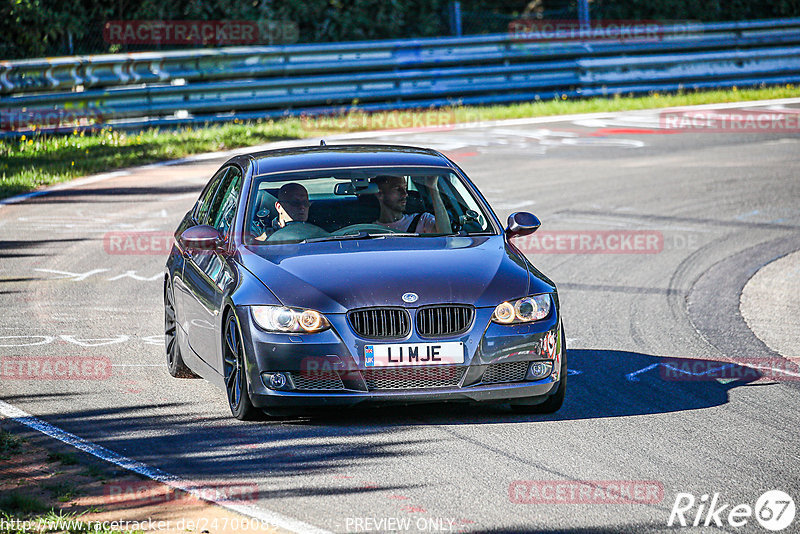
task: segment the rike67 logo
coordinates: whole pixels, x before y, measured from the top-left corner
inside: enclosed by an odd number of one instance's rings
[[[746,503],[735,505],[725,502],[720,497],[720,493],[704,494],[698,499],[691,493],[678,493],[670,514],[667,526],[703,526],[708,527],[713,525],[719,528],[726,526],[736,528],[746,526],[753,518],[765,529],[771,531],[782,531],[791,525],[795,517],[796,507],[791,495],[779,490],[771,490],[762,494],[756,501],[754,507]]]

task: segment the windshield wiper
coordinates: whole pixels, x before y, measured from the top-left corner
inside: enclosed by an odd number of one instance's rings
[[[421,235],[417,233],[370,233],[365,231],[361,231],[356,234],[336,235],[325,237],[306,239],[299,242],[300,243],[308,243],[329,241],[348,240],[373,239],[378,239],[388,237],[415,237]]]
[[[467,232],[463,230],[458,231],[460,232],[447,234],[441,234],[445,237],[465,237],[480,236],[497,235],[492,232],[488,231],[476,232]]]
[[[299,243],[308,243],[328,241],[349,240],[367,239],[381,236],[385,234],[371,234],[365,231],[361,231],[356,234],[337,235],[333,235],[325,237],[306,239],[299,241]]]

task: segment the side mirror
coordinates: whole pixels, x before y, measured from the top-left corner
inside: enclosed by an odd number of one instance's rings
[[[508,225],[505,231],[508,238],[528,235],[538,230],[541,224],[540,220],[533,214],[526,212],[515,212],[508,217],[507,224]]]
[[[197,225],[187,229],[181,234],[180,239],[181,244],[188,249],[211,250],[216,250],[221,245],[223,238],[219,231],[213,227],[208,225]]]

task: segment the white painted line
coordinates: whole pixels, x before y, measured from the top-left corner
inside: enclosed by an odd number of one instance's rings
[[[297,533],[331,534],[330,532],[275,512],[248,504],[209,498],[209,492],[178,477],[124,456],[65,431],[1,400],[0,403],[0,415],[24,425],[96,457],[165,485],[188,493],[197,498],[271,525]]]
[[[714,372],[733,367],[734,364],[727,364],[715,369],[710,369],[706,371],[697,373],[680,369],[677,368],[668,364],[660,363],[655,363],[646,367],[625,375],[627,380],[633,382],[637,382],[640,380],[637,375],[658,367],[662,366],[671,370],[693,376],[702,376]]]
[[[116,177],[128,175],[136,170],[163,167],[230,157],[236,155],[284,147],[312,145],[319,143],[317,137],[277,142],[257,146],[243,147],[227,151],[198,154],[179,159],[159,162],[78,179],[5,199],[0,201],[0,208],[6,205],[20,202],[55,191],[68,189]],[[738,108],[748,106],[775,106],[791,104],[800,104],[800,98],[787,98],[781,99],[710,104],[701,105],[611,112],[605,112],[548,116],[490,121],[480,121],[469,123],[458,123],[446,126],[449,131],[472,128],[480,128],[537,124],[590,119],[611,118],[626,114],[638,114],[669,111],[704,110]],[[420,127],[397,130],[381,130],[365,132],[355,132],[326,137],[327,141],[341,141],[410,134],[418,135],[421,131],[430,132],[445,131],[445,128]]]

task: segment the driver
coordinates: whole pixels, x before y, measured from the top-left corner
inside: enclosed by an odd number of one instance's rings
[[[407,182],[404,177],[391,175],[377,175],[371,181],[377,184],[379,190],[376,196],[380,205],[380,216],[375,223],[401,232],[414,233],[437,233],[448,234],[452,231],[449,217],[437,186],[439,177],[434,175],[423,178],[423,183],[429,190],[434,209],[434,215],[426,212],[414,214],[404,214],[408,197]]]
[[[310,203],[307,190],[304,186],[298,183],[287,183],[279,189],[275,206],[278,216],[272,222],[271,226],[265,229],[263,233],[254,239],[260,241],[264,241],[274,232],[284,227],[289,223],[296,222],[306,222],[308,218]]]

